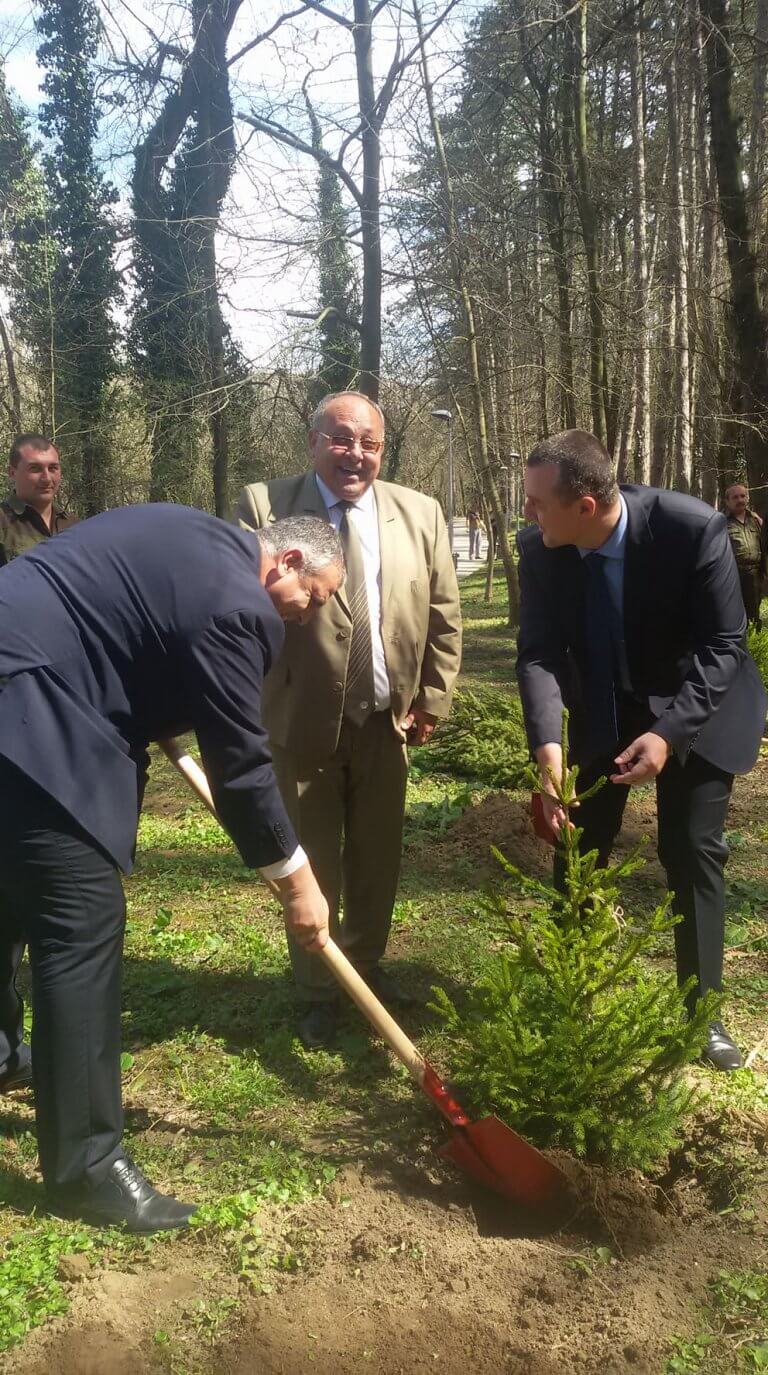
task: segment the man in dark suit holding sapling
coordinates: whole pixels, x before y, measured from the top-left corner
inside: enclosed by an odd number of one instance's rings
[[[540,442],[529,455],[526,471],[526,516],[537,523],[519,535],[521,618],[518,646],[518,677],[529,742],[541,771],[545,822],[555,839],[566,819],[552,792],[547,770],[562,768],[560,737],[563,706],[569,707],[571,759],[581,766],[580,789],[606,774],[609,782],[581,806],[577,819],[586,849],[596,848],[605,863],[619,830],[629,787],[656,779],[659,853],[681,920],[674,932],[679,983],[696,978],[691,1000],[721,987],[724,937],[724,866],[728,853],[723,834],[734,774],[747,772],[757,759],[767,701],[756,668],[745,648],[746,617],[724,516],[690,495],[638,486],[617,487],[608,451],[592,434],[572,429]],[[740,1067],[742,1056],[721,1023],[715,1022],[702,1053],[724,1071]]]

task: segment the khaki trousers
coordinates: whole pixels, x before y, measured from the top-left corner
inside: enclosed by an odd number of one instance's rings
[[[330,908],[330,933],[363,974],[379,962],[386,948],[400,870],[408,754],[388,711],[374,713],[361,727],[344,720],[336,754],[321,762],[300,760],[280,747],[272,746],[276,776],[287,810]],[[326,1001],[334,996],[338,985],[321,961],[289,939],[290,956],[300,997],[306,1001]],[[343,921],[338,915],[343,902]]]

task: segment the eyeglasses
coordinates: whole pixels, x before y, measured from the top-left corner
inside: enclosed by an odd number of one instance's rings
[[[361,450],[364,455],[374,455],[380,451],[384,444],[384,440],[376,440],[366,437],[362,438],[345,435],[337,433],[331,434],[321,431],[316,432],[327,440],[331,449],[341,452],[351,452],[359,444]]]

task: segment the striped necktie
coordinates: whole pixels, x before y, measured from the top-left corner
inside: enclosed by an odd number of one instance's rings
[[[354,502],[343,501],[338,504],[343,513],[339,531],[346,564],[346,578],[345,589],[352,619],[351,643],[346,675],[343,715],[359,727],[374,710],[374,685],[371,628],[362,549],[358,534],[350,520],[348,513]]]

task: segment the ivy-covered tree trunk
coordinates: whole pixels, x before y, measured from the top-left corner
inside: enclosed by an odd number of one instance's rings
[[[360,364],[360,327],[358,322],[360,309],[356,280],[348,245],[348,218],[342,201],[340,179],[322,158],[324,152],[320,125],[311,103],[307,100],[312,136],[312,145],[319,167],[317,183],[318,199],[318,235],[315,257],[318,269],[320,357],[316,376],[310,389],[310,400],[314,406],[328,393],[346,390],[354,385]],[[390,463],[393,454],[390,440]]]
[[[151,500],[201,499],[200,484],[190,484],[190,455],[197,450],[200,429],[207,426],[211,437],[213,505],[219,515],[228,509],[227,375],[228,338],[220,307],[215,235],[234,160],[233,120],[226,61],[226,42],[239,7],[239,0],[219,0],[207,5],[194,1],[195,45],[178,83],[171,89],[145,141],[136,149],[133,182],[135,261],[138,287],[131,344],[150,408],[152,455],[150,489]]]
[[[100,173],[95,153],[98,119],[93,65],[98,51],[99,17],[93,0],[41,0],[36,26],[43,39],[37,55],[46,72],[43,88],[47,98],[40,110],[40,125],[54,145],[44,162],[48,204],[48,226],[58,253],[50,280],[54,435],[66,450],[70,481],[77,493],[83,514],[90,515],[104,508],[107,492],[109,446],[105,422],[106,389],[116,370],[115,326],[110,312],[119,288],[113,262],[115,231],[107,212],[117,195]]]

